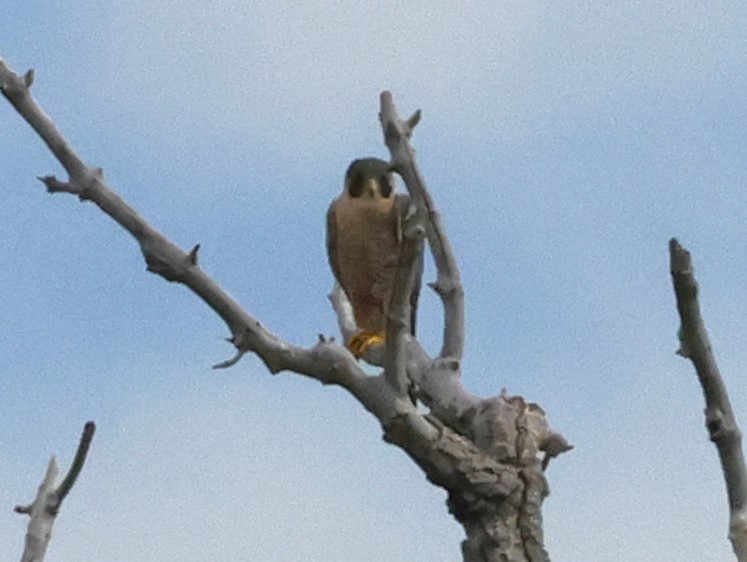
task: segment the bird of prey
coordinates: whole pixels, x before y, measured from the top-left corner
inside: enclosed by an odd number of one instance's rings
[[[330,265],[334,275],[351,303],[358,331],[346,345],[356,357],[362,356],[369,347],[384,340],[388,311],[401,254],[403,224],[411,201],[408,195],[394,195],[394,177],[387,162],[374,158],[353,160],[347,170],[342,193],[332,201],[327,214],[327,248]],[[422,256],[416,266],[417,272],[410,299],[410,332],[415,335],[415,318],[422,274]]]

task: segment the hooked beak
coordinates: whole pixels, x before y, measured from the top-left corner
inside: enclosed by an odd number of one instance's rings
[[[379,190],[379,184],[377,178],[371,178],[366,181],[363,191],[365,198],[374,198]]]

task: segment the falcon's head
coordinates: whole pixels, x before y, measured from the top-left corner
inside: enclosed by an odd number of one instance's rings
[[[369,200],[373,202],[388,199],[394,199],[394,179],[388,163],[382,160],[374,158],[356,159],[350,164],[345,177],[345,192],[349,197],[354,199]]]

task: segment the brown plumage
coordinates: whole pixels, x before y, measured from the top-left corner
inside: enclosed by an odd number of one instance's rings
[[[383,339],[386,327],[387,315],[400,256],[403,223],[409,204],[409,195],[394,195],[394,178],[387,163],[380,159],[368,158],[353,161],[347,171],[342,193],[332,201],[327,214],[327,246],[330,265],[337,280],[345,292],[352,306],[358,329],[370,336],[376,335]],[[419,273],[411,297],[411,332],[415,334],[415,315],[420,287]],[[422,274],[422,258],[419,267]]]

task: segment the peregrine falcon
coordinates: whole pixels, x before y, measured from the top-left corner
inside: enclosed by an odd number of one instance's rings
[[[400,257],[403,224],[409,205],[409,195],[394,195],[394,177],[387,162],[373,157],[353,161],[346,172],[343,191],[330,205],[327,216],[327,247],[329,260],[334,276],[346,294],[352,306],[358,330],[347,346],[357,358],[363,355],[367,348],[384,340],[388,311]],[[415,335],[415,317],[422,273],[422,256],[416,266],[418,271],[410,298],[410,332]]]

